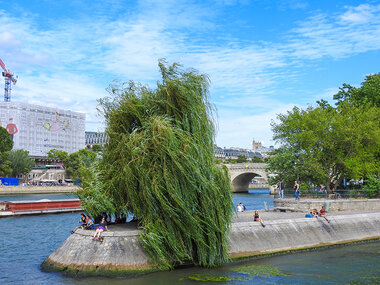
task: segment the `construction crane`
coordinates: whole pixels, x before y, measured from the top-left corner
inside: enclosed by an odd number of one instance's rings
[[[14,85],[15,83],[16,85],[18,76],[14,76],[11,72],[12,71],[8,70],[2,60],[0,58],[0,66],[1,66],[3,70],[2,74],[5,80],[4,99],[5,102],[10,102],[11,96],[11,83],[12,81]]]

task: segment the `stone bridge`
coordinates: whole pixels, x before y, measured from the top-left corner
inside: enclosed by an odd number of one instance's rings
[[[271,193],[273,193],[273,188],[268,185],[268,176],[265,170],[267,165],[264,163],[242,163],[238,164],[226,164],[227,169],[228,168],[231,181],[233,188],[233,192],[247,192],[251,182],[253,178],[259,178],[260,182],[259,184],[251,184],[251,186],[259,185],[261,187],[251,187],[254,188],[269,188]]]

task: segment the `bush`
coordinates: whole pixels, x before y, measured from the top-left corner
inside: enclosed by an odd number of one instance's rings
[[[349,197],[352,198],[357,198],[358,196],[358,191],[354,190],[349,190]]]
[[[365,191],[365,193],[364,193],[367,198],[374,198],[380,196],[380,179],[374,176],[370,176],[365,182],[366,182],[363,188]]]

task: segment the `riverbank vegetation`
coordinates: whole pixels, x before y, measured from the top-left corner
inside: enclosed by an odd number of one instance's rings
[[[297,171],[303,187],[308,188],[312,185],[325,185],[328,190],[342,186],[345,181],[355,180],[353,181],[364,180],[373,189],[368,192],[368,197],[379,196],[380,151],[380,74],[368,75],[359,89],[345,83],[334,97],[336,103],[334,107],[324,100],[317,101],[317,105],[302,109],[296,107],[284,114],[279,114],[276,121],[272,121],[273,139],[282,145],[268,161],[268,171],[277,174],[270,179],[270,183],[275,184],[281,179],[290,187],[297,178]]]
[[[28,151],[22,150],[12,150],[14,144],[12,139],[7,130],[0,126],[0,177],[16,177],[21,174],[26,174],[30,172],[34,166],[34,162],[30,159]]]
[[[86,211],[94,216],[103,212],[118,214],[131,212],[144,230],[141,236],[141,242],[159,268],[170,268],[176,264],[191,263],[203,266],[214,266],[224,263],[227,259],[228,247],[227,236],[232,214],[231,185],[226,168],[217,166],[214,162],[213,146],[214,142],[214,109],[208,98],[209,78],[195,70],[183,70],[179,64],[168,65],[163,61],[159,62],[162,79],[154,90],[133,81],[119,85],[110,85],[109,90],[110,96],[100,100],[100,108],[106,122],[106,133],[109,138],[109,142],[104,149],[100,162],[93,168],[83,169],[82,189],[79,193]]]

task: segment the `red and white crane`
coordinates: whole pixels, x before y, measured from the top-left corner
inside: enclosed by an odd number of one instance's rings
[[[4,77],[5,81],[4,101],[6,102],[10,102],[11,96],[11,83],[12,81],[14,85],[15,83],[16,85],[18,76],[14,76],[12,72],[8,69],[6,67],[2,60],[0,58],[0,66],[1,66],[3,70],[2,75]]]

